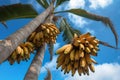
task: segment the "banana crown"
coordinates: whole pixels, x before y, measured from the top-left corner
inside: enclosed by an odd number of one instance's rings
[[[69,73],[70,71],[72,72],[72,76],[74,76],[74,75],[77,70],[80,76],[82,74],[87,75],[85,74],[89,75],[89,71],[90,69],[93,73],[95,71],[94,66],[93,64],[97,64],[97,62],[92,58],[90,57],[93,56],[97,56],[97,51],[99,50],[98,46],[99,44],[99,40],[95,39],[97,38],[93,36],[92,37],[90,33],[85,33],[87,34],[83,34],[79,36],[76,34],[75,34],[72,42],[70,43],[72,44],[67,44],[57,50],[56,53],[60,55],[58,56],[57,61],[57,67],[58,69],[61,65],[61,71],[64,71],[64,73]]]

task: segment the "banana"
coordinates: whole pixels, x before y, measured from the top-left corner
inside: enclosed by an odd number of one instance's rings
[[[74,34],[74,38],[78,38],[78,36],[75,32]]]
[[[72,62],[75,58],[75,49],[73,49],[70,53],[70,59]]]
[[[88,46],[87,48],[86,46],[85,51],[85,52],[89,54],[91,51]]]
[[[79,57],[82,57],[80,58],[84,57],[84,51],[83,50],[79,50]]]
[[[70,52],[73,48],[72,44],[69,44],[67,48],[64,50],[64,54],[66,54],[70,53]]]
[[[64,62],[64,59],[61,59],[61,60],[57,62],[57,68],[56,66],[57,70]]]
[[[90,54],[85,54],[86,63],[88,64],[92,64],[92,63],[91,59]]]
[[[17,54],[20,54],[22,49],[19,45],[16,49]]]
[[[32,32],[32,34],[28,37],[27,41],[32,41],[34,38],[36,34],[36,32]]]
[[[85,43],[84,43],[86,47],[89,45],[89,41],[85,41]]]
[[[77,69],[78,69],[79,65],[79,61],[75,61],[74,64],[74,68]]]
[[[97,54],[98,53],[94,52],[89,53],[93,56],[97,56]]]
[[[8,58],[8,62],[9,60],[10,65],[14,64],[15,60],[14,60],[10,58]]]
[[[95,47],[91,44],[88,44],[88,46],[91,50],[92,49]]]
[[[97,50],[93,49],[92,48],[92,53],[97,53]]]
[[[66,65],[64,64],[62,64],[61,71],[63,71],[66,67]]]
[[[40,38],[43,38],[44,36],[42,31],[40,32],[39,33]]]
[[[65,59],[65,53],[64,55],[63,53],[59,55],[57,59],[57,62],[62,60]]]
[[[21,51],[20,55],[23,56],[24,56],[24,50],[22,48]]]
[[[91,64],[90,63],[89,68],[92,72],[95,72],[95,69],[93,64]]]
[[[88,33],[80,35],[80,37],[79,35],[80,39],[89,37],[91,35],[88,31]]]
[[[24,46],[23,49],[23,50],[25,54],[29,54],[29,52],[28,48]]]
[[[82,67],[79,67],[78,70],[79,75],[81,76],[81,75],[83,71],[82,72]]]
[[[69,54],[65,56],[65,60],[64,64],[67,65],[68,65],[69,61],[70,61],[69,56]]]
[[[58,54],[63,53],[66,48],[69,47],[70,44],[66,44],[68,45],[65,45],[57,50],[56,53]]]
[[[73,66],[72,69],[72,76],[74,76],[74,75],[76,71],[76,70]]]
[[[25,41],[25,46],[28,46],[32,48],[34,47],[33,43],[27,41],[26,43]]]
[[[42,29],[42,30],[46,30],[46,26],[45,25],[41,25]]]
[[[80,66],[84,68],[86,64],[86,59],[84,57],[80,59]]]
[[[16,61],[17,55],[16,51],[13,51],[11,57],[14,61],[15,59]]]
[[[80,54],[78,49],[77,51],[76,49],[75,54],[75,59],[76,61],[79,60],[80,56],[78,55]]]
[[[47,34],[51,33],[50,32],[50,30],[48,29],[46,29]]]
[[[81,50],[85,50],[85,46],[83,44],[79,44],[79,49]]]
[[[72,68],[71,64],[69,63],[67,66],[67,73],[69,73]]]

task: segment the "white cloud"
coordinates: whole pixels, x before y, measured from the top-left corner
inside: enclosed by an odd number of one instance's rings
[[[120,80],[120,75],[119,77],[120,71],[120,64],[114,63],[109,63],[111,64],[106,63],[104,64],[95,66],[95,73],[90,72],[90,75],[88,76],[83,76],[85,75],[79,76],[79,75],[77,72],[74,77],[71,77],[70,73],[68,77],[67,75],[67,78],[64,80]]]
[[[83,18],[73,14],[69,13],[68,16],[69,20],[76,26],[74,27],[83,28],[86,23],[87,25],[87,23]]]
[[[89,32],[93,35],[95,35],[95,31],[91,29],[87,28],[86,27],[86,32]]]
[[[68,9],[77,8],[84,8],[85,4],[85,0],[70,0],[67,7]]]
[[[102,8],[104,8],[111,4],[113,1],[114,0],[89,0],[89,1],[91,4],[89,7],[93,9]]]
[[[41,69],[41,73],[47,72],[46,71],[45,67],[50,69],[52,71],[56,70],[56,64],[57,56],[54,56],[51,62],[46,63]]]

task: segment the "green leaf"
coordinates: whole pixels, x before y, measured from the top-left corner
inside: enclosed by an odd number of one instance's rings
[[[36,0],[42,7],[46,9],[46,7],[47,9],[49,5],[47,1],[48,0]]]
[[[67,1],[71,1],[69,0],[57,0],[56,4],[56,8],[57,7]]]
[[[50,60],[54,59],[53,58],[53,54],[54,44],[53,43],[49,43],[48,45],[48,49],[50,54]]]
[[[70,43],[72,40],[74,36],[74,32],[75,33],[79,35],[82,33],[80,31],[75,29],[69,25],[65,18],[63,18],[60,23],[60,28],[58,29],[62,32],[63,30],[63,34],[62,37],[63,35],[63,40],[68,43]]]
[[[32,5],[28,4],[12,4],[14,5],[0,6],[0,22],[9,20],[19,18],[33,18],[37,16],[38,14],[34,8],[33,9]]]
[[[88,12],[82,9],[71,9],[69,10],[56,12],[55,13],[68,12],[72,13],[79,16],[87,18],[92,20],[99,21],[103,22],[106,26],[110,27],[110,28],[112,31],[115,37],[116,43],[116,48],[118,45],[118,34],[117,34],[115,29],[111,21],[108,17],[105,17],[94,14]]]

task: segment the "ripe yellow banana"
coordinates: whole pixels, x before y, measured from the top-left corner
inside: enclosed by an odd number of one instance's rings
[[[23,49],[23,50],[25,54],[29,54],[29,52],[28,48],[24,46]]]
[[[68,65],[69,61],[70,61],[69,57],[69,53],[68,55],[66,55],[64,64],[67,65]]]
[[[90,54],[85,54],[85,57],[87,64],[92,64],[92,63],[91,59]]]
[[[69,63],[67,66],[67,73],[69,73],[72,68],[71,64]]]
[[[70,53],[70,59],[72,62],[75,58],[75,49],[73,49]]]
[[[76,70],[73,66],[72,69],[72,76],[74,76],[74,75],[76,71]]]
[[[28,37],[27,41],[32,41],[34,38],[36,34],[36,32],[32,32],[32,34]]]
[[[79,57],[82,57],[80,58],[84,57],[84,51],[83,50],[79,50]]]
[[[80,56],[79,50],[75,50],[75,59],[77,62],[80,58],[80,57],[79,54]]]
[[[93,64],[90,64],[89,67],[92,72],[95,72],[95,69]]]
[[[57,50],[56,53],[59,54],[64,53],[64,50],[68,47],[69,47],[70,44],[66,44],[68,45],[65,45]]]
[[[87,48],[86,46],[85,51],[85,52],[89,54],[91,51],[88,46]]]
[[[85,46],[83,44],[79,44],[79,49],[81,50],[85,50]]]
[[[63,53],[59,55],[57,59],[57,62],[63,60],[65,60],[65,53],[64,55]]]
[[[20,54],[22,49],[19,45],[16,49],[17,54]]]
[[[64,50],[64,54],[69,54],[70,52],[73,48],[72,44],[69,44],[67,48]]]
[[[79,65],[79,61],[75,61],[74,64],[74,68],[77,69],[78,69]]]
[[[84,68],[86,65],[86,59],[84,57],[80,59],[80,66]]]

